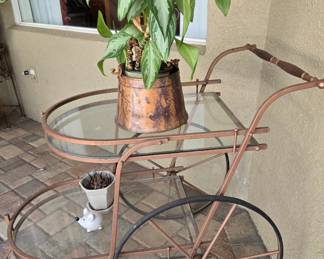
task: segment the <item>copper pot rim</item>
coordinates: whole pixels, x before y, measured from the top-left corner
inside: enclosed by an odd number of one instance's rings
[[[156,89],[158,88],[175,87],[171,84],[156,84],[156,82],[155,81],[153,85],[150,89],[145,88],[144,83],[142,78],[132,77],[125,74],[125,67],[123,64],[119,66],[120,71],[121,71],[119,75],[118,74],[118,79],[121,81],[131,81],[134,83],[125,85],[122,87],[136,88],[146,90],[150,90],[154,88]],[[161,75],[156,78],[156,81],[159,80],[165,80],[169,78],[173,78],[180,75],[180,71],[178,67],[173,65],[173,68],[167,73],[163,72]]]

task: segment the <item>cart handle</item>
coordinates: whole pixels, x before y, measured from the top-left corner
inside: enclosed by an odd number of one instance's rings
[[[304,70],[293,64],[285,61],[283,61],[277,58],[268,52],[264,50],[260,49],[257,48],[256,45],[247,44],[247,48],[253,53],[260,58],[268,62],[275,64],[287,73],[291,75],[302,79],[309,82],[312,81],[317,80],[317,78],[312,76],[308,73],[304,71]]]
[[[285,61],[282,61],[266,51],[261,49],[258,49],[255,44],[246,44],[246,45],[239,47],[226,50],[221,53],[212,61],[204,79],[205,82],[200,89],[200,93],[203,93],[209,81],[209,79],[215,67],[222,59],[228,55],[248,50],[250,51],[260,58],[266,61],[276,65],[287,73],[291,75],[302,79],[309,82],[313,81],[318,80],[317,78],[304,71],[304,70],[295,65]]]

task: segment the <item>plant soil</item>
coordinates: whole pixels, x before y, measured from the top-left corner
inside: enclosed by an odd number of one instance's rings
[[[93,173],[89,173],[86,179],[83,183],[83,185],[86,189],[93,190],[105,188],[110,185],[113,181],[113,178],[108,175],[104,173],[100,173],[97,172]]]

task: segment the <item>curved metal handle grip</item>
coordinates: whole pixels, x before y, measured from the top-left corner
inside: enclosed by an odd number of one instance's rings
[[[306,81],[312,81],[316,80],[316,77],[314,77],[309,74],[302,69],[295,65],[285,61],[282,61],[266,51],[261,49],[259,49],[254,45],[248,45],[248,49],[260,58],[271,63],[275,64],[283,70],[289,74],[302,79]]]

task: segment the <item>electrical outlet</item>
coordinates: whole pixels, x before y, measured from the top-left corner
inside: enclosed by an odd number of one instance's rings
[[[29,68],[25,70],[24,69],[23,74],[24,76],[28,76],[29,77],[33,80],[37,80],[37,76],[36,71],[34,68]]]

